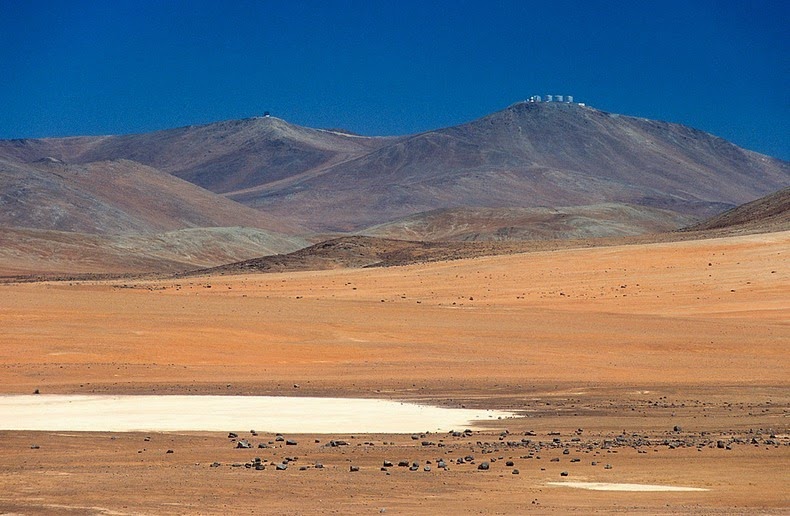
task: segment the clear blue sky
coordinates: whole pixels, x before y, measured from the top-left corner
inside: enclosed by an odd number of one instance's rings
[[[338,127],[365,134],[405,134],[462,123],[503,108],[532,94],[561,93],[603,110],[681,123],[717,134],[747,148],[790,160],[790,32],[790,1],[715,0],[453,1],[408,0],[288,1],[0,0],[0,138],[129,133],[252,116],[266,111],[292,122],[313,127]]]

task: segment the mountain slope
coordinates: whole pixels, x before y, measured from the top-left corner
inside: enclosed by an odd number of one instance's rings
[[[260,257],[210,268],[189,271],[184,275],[238,274],[396,266],[435,261],[442,261],[507,254],[589,247],[635,245],[729,237],[757,233],[775,233],[777,237],[790,230],[790,187],[752,202],[745,204],[702,223],[679,230],[636,235],[597,235],[584,234],[591,228],[600,229],[601,213],[611,210],[635,209],[627,206],[611,205],[553,209],[495,210],[437,210],[371,229],[368,234],[335,238],[286,254]],[[496,238],[501,235],[481,232],[481,221],[496,221],[496,215],[510,221],[523,216],[531,220],[521,230],[530,232],[527,238]],[[530,240],[535,232],[546,231],[556,232],[558,226],[553,217],[580,219],[591,215],[592,222],[585,221],[576,232],[570,231],[561,238],[543,236]],[[645,218],[640,222],[647,223],[652,210],[638,210]],[[456,225],[443,220],[431,227],[431,221],[438,218],[451,218]],[[473,231],[462,225],[472,220]],[[403,239],[388,238],[388,234],[396,234]],[[656,218],[661,224],[665,218],[659,214]],[[450,226],[451,233],[439,233]],[[549,222],[534,222],[547,217]],[[422,240],[407,240],[411,236]]]
[[[201,267],[210,267],[257,257],[292,251],[308,244],[292,237],[284,238],[263,229],[237,228],[189,228],[155,234],[128,233],[119,235],[105,235],[23,228],[0,228],[0,276],[99,274],[159,273],[181,272]]]
[[[585,106],[551,103],[520,103],[471,123],[396,140],[365,155],[334,166],[301,182],[230,196],[236,200],[283,216],[287,213],[300,222],[319,230],[353,231],[416,213],[442,208],[466,207],[479,208],[569,206],[614,202],[662,208],[703,218],[790,184],[788,163],[747,151],[714,136],[679,125],[609,114]]]
[[[333,131],[304,128],[273,117],[256,117],[131,135],[42,139],[8,140],[0,141],[0,156],[19,161],[28,162],[51,156],[69,163],[81,163],[119,159],[128,159],[162,170],[217,193],[228,193],[277,182],[295,175],[305,174],[367,153],[388,142],[389,138],[369,138]]]
[[[550,208],[463,208],[441,209],[417,214],[363,230],[360,234],[379,237],[405,240],[454,241],[535,240],[600,238],[635,235],[670,231],[692,222],[694,218],[666,210],[622,204],[610,203],[597,205]]]
[[[16,163],[0,160],[0,226],[106,234],[115,234],[128,232],[153,233],[193,227],[215,227],[244,226],[273,231],[295,230],[270,217],[155,169],[127,160],[120,160],[74,165],[68,165],[53,159],[27,164]]]
[[[740,206],[685,229],[687,231],[729,230],[736,232],[762,232],[790,230],[790,188],[785,188],[777,192]]]
[[[130,159],[162,170],[278,219],[317,232],[355,232],[403,218],[440,209],[485,210],[625,204],[666,211],[665,227],[708,217],[790,185],[790,164],[740,148],[718,137],[680,125],[612,114],[574,104],[521,102],[496,113],[462,125],[399,138],[367,138],[340,132],[303,128],[273,117],[251,118],[136,135],[0,141],[0,157],[23,165],[50,156],[72,163],[85,163],[100,160]],[[621,225],[639,227],[639,223],[624,218]],[[623,218],[636,214],[622,209]],[[433,232],[453,231],[436,227]]]

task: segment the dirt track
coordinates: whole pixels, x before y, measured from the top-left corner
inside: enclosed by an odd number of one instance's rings
[[[274,461],[294,453],[298,465],[324,461],[325,470],[252,471],[228,465],[250,460],[259,450],[235,450],[223,434],[156,434],[147,443],[137,434],[68,436],[17,432],[0,435],[0,510],[64,512],[63,507],[100,507],[121,513],[272,512],[298,513],[308,511],[423,513],[558,511],[691,512],[784,512],[790,507],[787,432],[790,324],[789,232],[712,240],[536,253],[389,268],[201,278],[151,282],[38,283],[0,286],[0,373],[5,393],[60,392],[279,394],[427,399],[442,405],[524,410],[528,417],[507,424],[510,435],[545,443],[540,460],[519,446],[505,447],[496,430],[463,440],[431,435],[432,447],[404,436],[360,436],[341,450],[321,446],[329,439],[351,436],[300,436],[297,448],[262,450],[260,456]],[[644,483],[710,488],[708,492],[680,493],[589,492],[545,485],[562,479],[559,471],[569,471],[567,480]],[[438,471],[436,458],[473,453],[478,463],[485,449],[498,460],[487,473],[465,464]],[[432,472],[378,471],[384,458],[433,462]],[[607,450],[602,442],[626,434],[630,444]],[[512,456],[520,475],[501,465]],[[551,432],[559,432],[562,446],[553,448]],[[676,438],[686,445],[672,447],[662,442]],[[648,443],[633,447],[635,432]],[[347,459],[362,468],[350,474]]]

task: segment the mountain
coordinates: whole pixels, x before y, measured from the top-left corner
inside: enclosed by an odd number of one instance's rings
[[[394,141],[363,156],[330,167],[314,177],[292,184],[276,185],[250,193],[234,194],[231,198],[279,216],[287,213],[300,223],[319,230],[351,231],[438,208],[524,208],[544,206],[574,206],[616,202],[665,209],[702,218],[790,185],[788,163],[739,148],[721,138],[679,125],[611,114],[591,108],[569,104],[524,102],[467,124],[424,133]]]
[[[306,241],[293,235],[303,230],[163,172],[132,161],[119,160],[74,164],[67,164],[55,158],[46,158],[29,164],[0,159],[0,275],[86,273],[173,272],[216,265],[268,254],[286,253],[307,245]]]
[[[32,163],[18,163],[0,160],[0,227],[18,227],[103,234],[138,233],[156,233],[185,228],[243,226],[284,233],[296,228],[182,180],[147,166],[125,159],[72,165],[53,158],[46,158]]]
[[[82,163],[120,159],[126,159],[153,167],[217,193],[225,194],[243,191],[265,185],[276,185],[281,179],[307,177],[330,166],[367,153],[389,142],[389,138],[363,137],[335,130],[312,129],[292,124],[275,117],[255,117],[165,130],[148,133],[116,136],[8,140],[0,141],[0,156],[25,162],[51,157],[70,163]]]
[[[740,148],[720,138],[681,125],[613,114],[577,104],[519,102],[505,109],[465,124],[403,137],[363,137],[340,130],[309,129],[272,117],[258,117],[133,135],[0,141],[0,158],[8,167],[33,167],[29,188],[13,195],[32,195],[56,181],[39,170],[48,167],[102,167],[90,163],[125,163],[127,167],[150,167],[151,182],[158,171],[183,182],[175,189],[161,191],[159,199],[165,199],[188,182],[226,198],[242,220],[225,225],[255,227],[289,234],[352,233],[404,236],[419,225],[421,238],[486,239],[519,239],[616,235],[677,228],[701,220],[790,185],[790,164]],[[33,227],[82,231],[146,230],[145,214],[107,202],[105,193],[92,200],[73,194],[87,214],[84,221],[68,224],[56,213],[48,213],[43,202],[32,202],[16,211],[15,220],[33,219]],[[180,227],[198,227],[219,221],[198,221],[196,211]],[[98,219],[96,201],[117,210]],[[252,223],[241,205],[258,210],[261,220]],[[160,224],[157,231],[176,229],[174,225]],[[69,212],[64,202],[57,209]],[[456,230],[466,224],[470,231]]]

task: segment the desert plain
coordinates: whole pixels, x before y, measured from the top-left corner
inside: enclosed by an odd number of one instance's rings
[[[295,433],[276,438],[277,429],[227,428],[227,432],[0,432],[0,514],[194,514],[265,513],[425,514],[622,513],[783,514],[790,508],[790,438],[788,434],[790,311],[790,231],[688,241],[554,250],[389,267],[261,274],[28,282],[10,281],[0,285],[0,393],[5,394],[204,394],[374,398],[411,401],[440,406],[513,411],[518,417],[483,421],[452,433],[317,434]],[[696,488],[692,491],[588,490],[556,484],[572,482],[654,485]]]

